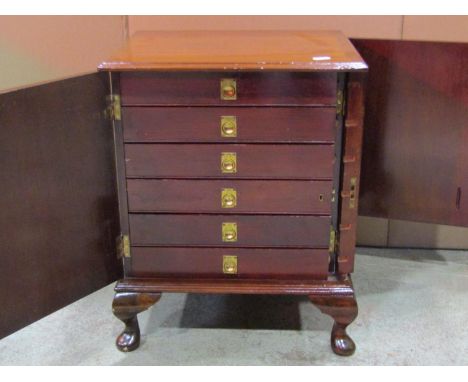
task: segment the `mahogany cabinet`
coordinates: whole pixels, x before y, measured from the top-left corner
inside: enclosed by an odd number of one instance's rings
[[[366,80],[364,129],[362,133],[362,77],[365,65],[345,38],[329,33],[248,32],[204,34],[165,33],[136,37],[141,44],[102,65],[103,71],[0,94],[0,175],[2,179],[0,234],[4,248],[2,255],[0,338],[9,334],[73,302],[121,277],[121,262],[115,254],[124,255],[125,277],[118,285],[114,312],[128,324],[122,344],[137,346],[138,334],[136,314],[156,301],[163,292],[303,294],[337,320],[332,339],[347,339],[340,351],[350,353],[352,348],[343,330],[357,313],[350,277],[353,267],[358,187],[360,215],[467,226],[468,145],[468,44],[433,42],[362,40],[351,41],[370,68]],[[237,99],[220,99],[222,79],[236,80]],[[230,240],[236,222],[237,241],[222,241],[223,224]],[[363,137],[361,180],[359,174],[361,133]],[[186,42],[192,38],[201,41],[193,50]],[[221,172],[221,153],[226,153],[223,167],[229,172]],[[140,231],[131,232],[130,220]],[[133,161],[124,161],[127,152]],[[138,245],[131,238],[137,233]]]
[[[206,293],[287,294],[307,295],[314,304],[335,320],[331,337],[332,350],[341,355],[351,355],[356,347],[345,330],[358,314],[350,274],[353,270],[363,122],[363,76],[367,66],[348,40],[338,32],[140,32],[132,37],[125,48],[100,66],[100,70],[109,72],[111,88],[109,113],[113,120],[120,216],[120,251],[124,265],[124,278],[117,283],[112,312],[125,323],[125,330],[117,337],[117,347],[124,352],[138,348],[140,337],[137,314],[156,303],[164,292]]]
[[[4,245],[0,283],[0,338],[5,336],[93,292],[121,277],[122,263],[115,254],[124,255],[125,277],[119,284],[115,312],[128,323],[129,342],[137,340],[135,313],[150,306],[162,292],[305,294],[338,322],[333,338],[338,338],[357,312],[349,276],[353,263],[357,186],[359,190],[359,214],[451,225],[467,225],[468,146],[468,44],[385,40],[351,40],[367,65],[361,178],[358,183],[362,85],[360,72],[366,68],[345,38],[321,33],[247,32],[188,35],[167,33],[141,39],[141,46],[104,64],[101,72],[60,80],[0,94],[0,162],[2,182],[0,231]],[[144,243],[164,239],[165,245],[135,245],[131,240],[128,212],[132,219],[150,219],[137,227]],[[236,79],[238,99],[220,100],[221,79]],[[237,243],[221,241],[222,223],[236,223],[238,231]],[[221,153],[236,154],[236,172],[220,173]],[[133,178],[125,168],[125,151],[138,161],[126,164],[135,171]],[[229,271],[237,260],[237,273],[223,273],[222,255]],[[200,41],[196,48],[186,42],[192,39]],[[115,240],[121,232],[124,236],[117,248]],[[225,164],[233,171],[231,154]],[[231,225],[224,231],[233,239]],[[342,93],[346,103],[336,103]]]

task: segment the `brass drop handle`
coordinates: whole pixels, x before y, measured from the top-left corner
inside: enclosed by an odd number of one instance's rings
[[[221,204],[222,208],[232,208],[236,207],[237,201],[237,191],[234,189],[230,188],[226,188],[221,190]]]
[[[236,90],[234,86],[230,85],[227,85],[223,87],[223,93],[224,97],[231,97],[235,96],[236,92]]]
[[[225,231],[225,236],[224,236],[227,241],[232,241],[236,236],[235,232],[233,231]]]
[[[228,207],[232,207],[234,204],[235,200],[233,196],[232,195],[228,195],[224,197],[223,201],[225,206]]]
[[[237,158],[236,153],[221,153],[221,169],[222,173],[236,173],[237,171]]]
[[[223,256],[223,273],[228,274],[237,274],[238,270],[238,263],[237,256]]]
[[[223,161],[223,169],[230,172],[234,169],[234,161],[230,160],[225,160],[227,161]]]
[[[224,137],[230,138],[238,136],[237,135],[237,120],[235,116],[221,116],[220,124],[221,128],[221,136]]]
[[[236,269],[233,263],[227,263],[229,264],[225,265],[224,272],[230,274],[235,273],[235,269]]]
[[[220,96],[222,100],[236,100],[237,98],[237,89],[236,80],[232,79],[221,79],[220,86]]]
[[[222,241],[225,242],[236,242],[237,240],[237,223],[231,222],[223,222],[222,225]]]
[[[226,121],[222,126],[222,132],[226,135],[232,135],[234,132],[234,124],[230,121]]]

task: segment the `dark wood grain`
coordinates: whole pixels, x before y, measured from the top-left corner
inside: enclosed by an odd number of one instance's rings
[[[370,67],[366,104],[360,210],[362,215],[453,225],[468,225],[468,157],[466,148],[468,144],[468,70],[468,44],[448,43],[371,40],[352,40]]]
[[[123,332],[116,338],[116,345],[118,349],[124,352],[132,351],[139,347],[140,341],[140,331],[137,316],[137,314],[146,310],[153,305],[158,302],[161,297],[161,293],[138,293],[125,292],[121,293],[117,293],[113,299],[112,310],[115,316],[122,321],[125,325]]]
[[[163,179],[159,180],[141,179],[129,179],[127,183],[128,197],[128,205],[130,212],[212,213],[233,214],[243,213],[248,214],[268,213],[285,214],[315,214],[330,215],[331,211],[332,185],[331,181],[269,181],[247,180],[177,180]],[[222,208],[221,194],[223,189],[231,189],[236,191],[236,206],[229,208]]]
[[[132,264],[131,277],[179,277],[212,278],[282,278],[324,279],[328,276],[328,249],[276,249],[210,248],[176,248],[132,247]],[[223,274],[223,255],[237,256],[237,274]]]
[[[335,105],[336,101],[337,78],[336,73],[298,72],[180,72],[123,72],[121,76],[122,104],[126,106],[135,105],[189,105],[193,106],[212,105],[224,106],[259,105],[290,105],[331,106]],[[224,78],[234,78],[237,82],[237,100],[220,100],[220,81]]]
[[[313,294],[309,295],[309,298],[312,303],[319,308],[321,312],[330,316],[334,319],[334,323],[331,334],[331,347],[335,354],[343,356],[351,356],[355,351],[356,347],[354,342],[348,334],[347,335],[346,328],[356,319],[358,312],[358,306],[354,294],[348,293],[332,293],[327,296]]]
[[[335,138],[335,120],[336,114],[334,108],[293,108],[289,107],[279,108],[255,108],[219,107],[215,108],[197,107],[125,107],[123,111],[124,138],[126,142],[215,142],[219,143],[224,142],[231,143],[239,142],[248,143],[257,142],[312,143],[333,143]],[[220,121],[222,116],[235,116],[237,124],[237,137],[225,137],[221,136]]]
[[[168,215],[130,214],[130,222],[131,244],[137,246],[150,246],[154,245],[175,246],[207,246],[240,247],[295,247],[328,248],[330,224],[330,217],[301,216],[231,215],[227,216],[219,215]],[[222,222],[237,222],[237,242],[222,242]]]
[[[360,180],[361,151],[362,145],[364,110],[365,78],[365,73],[350,73],[347,83],[347,98],[344,124],[341,185],[339,195],[340,204],[339,225],[339,240],[337,260],[337,272],[341,274],[348,274],[353,272],[356,241],[356,237]]]
[[[118,214],[115,184],[112,129],[108,120],[104,118],[105,97],[108,93],[107,74],[93,74],[24,89],[0,95],[0,177],[2,188],[0,195],[0,237],[2,242],[0,292],[2,311],[0,315],[0,337],[7,335],[91,293],[117,279],[121,274],[121,265],[116,256],[115,239],[118,234]]]
[[[354,297],[354,290],[350,276],[340,277],[330,274],[326,280],[305,279],[277,279],[205,279],[183,278],[176,277],[168,278],[129,278],[118,281],[115,287],[116,293],[159,293],[161,292],[194,293],[258,294],[295,295],[306,295],[314,297],[324,296],[337,297]]]
[[[368,67],[344,35],[338,31],[326,31],[234,30],[198,31],[186,30],[184,31],[140,31],[132,35],[120,51],[99,65],[99,69],[119,71],[140,71],[229,70],[247,70],[254,71],[275,70],[340,71],[364,70]]]
[[[126,170],[127,177],[134,178],[242,178],[265,179],[317,179],[330,180],[333,175],[334,149],[332,145],[256,145],[234,144],[187,144],[183,145],[171,144],[125,144]],[[221,156],[222,152],[237,153],[237,173],[222,173],[221,168]]]

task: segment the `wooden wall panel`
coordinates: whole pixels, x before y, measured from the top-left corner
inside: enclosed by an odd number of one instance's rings
[[[360,213],[364,215],[451,225],[468,225],[468,167],[466,149],[468,142],[468,70],[468,44],[372,40],[352,40],[370,67],[367,92],[361,191]]]
[[[0,338],[108,284],[120,276],[121,268],[115,254],[115,239],[118,233],[118,216],[114,170],[112,130],[103,113],[108,86],[103,74],[93,74],[0,95],[0,182],[2,189],[0,196],[0,239],[2,243],[0,289],[1,312],[0,317]]]

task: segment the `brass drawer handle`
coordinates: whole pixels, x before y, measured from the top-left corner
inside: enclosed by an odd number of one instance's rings
[[[224,152],[222,153],[221,154],[221,169],[222,173],[236,173],[237,171],[237,160],[236,153],[232,153]]]
[[[238,265],[237,256],[229,256],[225,255],[224,257],[223,255],[223,273],[228,274],[237,274]]]
[[[237,90],[236,81],[233,79],[221,79],[220,88],[221,95],[220,93],[220,95],[222,100],[236,100],[237,98]]]
[[[236,242],[237,240],[237,224],[232,222],[223,222],[222,225],[222,241],[225,242]]]
[[[226,188],[228,189],[222,189],[221,194],[221,202],[222,208],[232,208],[236,207],[237,203],[237,194],[236,190],[231,188]]]
[[[237,121],[235,116],[221,116],[221,120],[220,124],[221,128],[221,136],[224,137],[236,137],[237,135]]]

